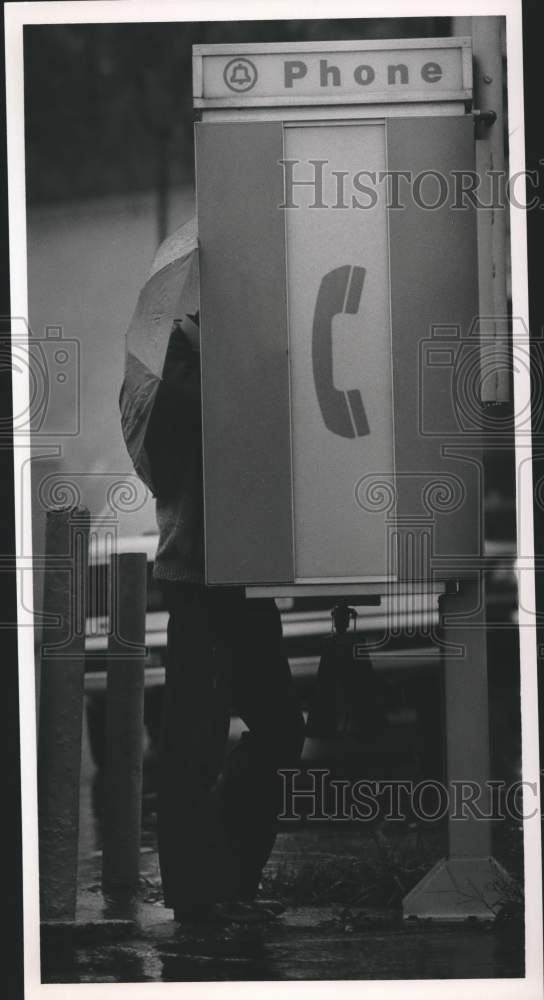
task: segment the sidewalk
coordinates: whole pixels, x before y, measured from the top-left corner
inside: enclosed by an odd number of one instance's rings
[[[287,909],[281,917],[262,927],[181,930],[162,904],[157,854],[153,846],[142,848],[141,886],[133,899],[105,899],[100,888],[101,852],[82,860],[75,932],[42,928],[43,983],[186,981],[250,981],[518,977],[523,975],[523,941],[520,929],[510,924],[415,925],[402,923],[394,885],[402,870],[397,862],[405,846],[406,833],[397,844],[384,846],[365,830],[307,827],[280,834],[263,878],[263,895],[284,900]],[[443,847],[438,841],[424,848],[433,855]],[[382,903],[391,887],[390,905]]]

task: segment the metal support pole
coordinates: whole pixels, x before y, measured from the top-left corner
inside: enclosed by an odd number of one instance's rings
[[[147,558],[145,553],[125,553],[112,556],[110,565],[110,636],[108,648],[106,737],[104,783],[103,857],[102,881],[104,889],[135,888],[139,880],[143,757],[144,665],[145,655],[146,579]]]
[[[438,862],[403,900],[403,916],[447,920],[459,920],[468,918],[493,919],[498,898],[497,876],[508,877],[491,855],[488,679],[487,674],[485,602],[484,580],[476,576],[460,581],[457,593],[445,594],[440,601],[441,626],[445,645],[444,663],[448,809],[448,857]]]
[[[61,920],[74,921],[76,908],[81,746],[84,675],[85,602],[90,514],[84,508],[48,511],[46,521],[44,599],[44,622],[42,634],[38,769],[40,894],[42,921]]]
[[[403,900],[404,916],[446,919],[492,918],[497,910],[497,876],[508,877],[492,857],[489,800],[489,731],[484,580],[476,575],[459,583],[458,593],[444,596],[440,606],[442,633],[446,644],[444,662],[447,770],[449,798],[449,852]],[[501,19],[492,17],[454,19],[453,34],[472,35],[475,76],[475,106],[481,113],[476,125],[476,168],[479,174],[478,197],[481,203],[477,214],[478,236],[479,308],[482,325],[482,402],[503,402],[509,399],[507,302],[506,291],[506,209],[503,196],[505,177]],[[497,177],[502,181],[497,198]],[[464,789],[459,804],[457,789]],[[465,789],[470,801],[464,801]]]
[[[479,312],[482,322],[482,402],[508,402],[510,398],[510,375],[507,363],[508,337],[506,196],[505,133],[501,18],[497,17],[454,18],[453,29],[454,35],[472,35],[474,70],[474,107],[484,114],[484,119],[476,124],[476,169],[479,181],[477,195],[480,205],[477,214],[479,294]],[[492,124],[485,124],[485,114],[495,111],[496,119]]]
[[[444,595],[440,601],[440,612],[446,643],[461,650],[461,655],[449,655],[447,645],[444,657],[444,674],[446,729],[446,750],[448,785],[451,789],[453,782],[470,782],[478,787],[478,812],[489,815],[489,792],[487,784],[490,777],[489,742],[489,716],[484,579],[476,578],[460,581],[458,593]],[[491,852],[490,821],[475,818],[468,809],[466,819],[449,818],[449,857],[461,858],[488,857]]]

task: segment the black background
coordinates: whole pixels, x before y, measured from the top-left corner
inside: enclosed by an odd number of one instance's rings
[[[13,456],[9,440],[0,435],[0,495],[2,506],[0,521],[0,581],[2,585],[0,642],[2,671],[2,760],[6,763],[1,772],[3,791],[2,827],[5,835],[0,886],[3,911],[7,919],[2,938],[3,963],[0,978],[3,995],[18,1000],[23,995],[22,877],[20,789],[20,751],[18,717],[17,637],[15,626],[5,628],[5,623],[16,623],[16,589],[14,566],[7,561],[14,554]],[[525,105],[526,164],[527,170],[543,170],[538,158],[544,157],[544,142],[542,132],[542,44],[539,14],[542,9],[541,0],[523,0],[524,81]],[[544,191],[541,183],[540,198],[542,208],[528,213],[530,329],[533,338],[544,336],[544,283],[542,279],[542,246]],[[0,99],[1,149],[0,225],[2,230],[0,272],[0,317],[9,317],[8,225],[4,63],[4,31],[2,20]],[[0,426],[4,426],[11,412],[11,372],[5,363],[0,365]],[[544,659],[544,627],[540,626],[537,636],[540,650],[539,668],[540,754],[544,760],[544,740],[542,722],[544,715],[544,685],[542,679],[542,663]],[[538,458],[539,445],[544,451],[544,424],[533,430],[535,479],[543,473],[544,462]],[[544,512],[535,508],[535,553],[544,557]],[[544,570],[536,573],[538,611],[544,616]],[[537,371],[536,396],[541,395],[544,387],[544,372]]]

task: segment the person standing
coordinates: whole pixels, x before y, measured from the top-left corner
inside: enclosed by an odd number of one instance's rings
[[[254,920],[268,919],[277,907],[258,899],[260,877],[275,842],[277,817],[281,807],[281,769],[298,766],[304,738],[304,724],[283,645],[281,621],[274,599],[247,599],[243,587],[206,587],[204,569],[204,516],[202,470],[199,323],[199,312],[174,321],[144,443],[154,486],[159,539],[153,574],[160,583],[169,615],[166,658],[166,675],[159,757],[158,827],[159,857],[165,904],[179,921],[199,919]],[[226,755],[231,709],[238,713],[247,728],[234,748]]]

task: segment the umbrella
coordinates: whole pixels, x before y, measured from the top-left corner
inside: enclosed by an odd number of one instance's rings
[[[140,293],[135,311],[126,335],[125,370],[119,400],[124,440],[136,472],[155,495],[157,489],[152,478],[149,456],[146,451],[146,436],[163,369],[174,321],[179,317],[197,313],[199,308],[198,242],[196,220],[193,218],[177,230],[161,244],[155,256],[148,278]]]

